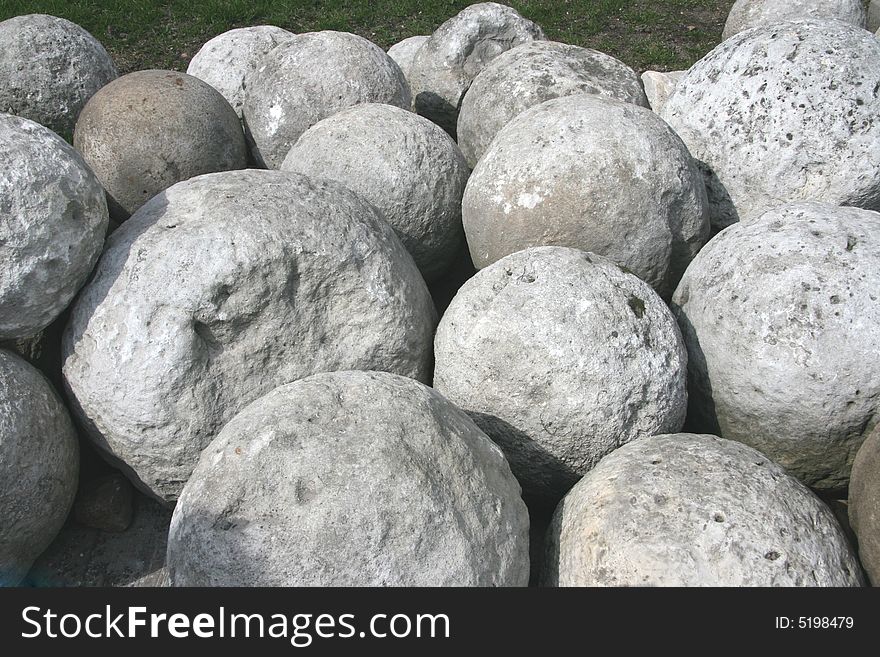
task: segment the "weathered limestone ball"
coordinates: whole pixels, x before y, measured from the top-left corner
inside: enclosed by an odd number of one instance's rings
[[[10,352],[0,349],[0,586],[15,586],[23,579],[34,560],[50,543],[61,528],[70,509],[76,493],[79,463],[77,438],[70,417],[53,388],[37,370]]]
[[[413,100],[416,111],[439,125],[455,139],[458,115],[462,100],[475,77],[495,58],[504,52],[526,42],[546,39],[540,27],[508,6],[487,2],[470,5],[441,25],[419,49],[412,62],[408,76],[412,89]]]
[[[873,586],[880,586],[880,424],[864,442],[857,453],[853,466],[849,490],[849,517],[853,530],[857,533],[860,560]]]
[[[186,74],[161,70],[144,70],[125,75],[105,87],[90,100],[80,116],[74,136],[74,145],[94,171],[107,192],[111,216],[118,221],[124,221],[151,198],[176,183],[203,174],[247,167],[247,148],[238,116],[223,96],[207,83]]]
[[[376,368],[428,381],[435,312],[423,279],[396,235],[372,207],[355,194],[333,182],[314,182],[298,174],[248,170],[202,176],[178,184],[152,200],[110,237],[93,279],[77,299],[63,341],[64,375],[74,407],[96,445],[121,464],[138,487],[167,502],[176,499],[204,447],[240,408],[277,386],[321,371]]]
[[[529,108],[551,99],[575,94],[590,93],[648,107],[648,102],[638,75],[627,65],[608,55],[594,50],[551,41],[531,41],[506,51],[494,59],[474,79],[462,101],[457,124],[458,143],[472,168],[486,150],[494,137],[508,122]]]
[[[65,19],[41,14],[32,14],[16,17],[0,22],[0,105],[0,112],[13,114],[33,120],[69,138],[81,111],[91,96],[117,77],[117,71],[110,57],[102,45],[83,28]]]
[[[880,86],[880,42],[865,30],[836,21],[800,21],[749,30],[725,41],[687,71],[661,113],[681,137],[697,160],[703,161],[713,227],[718,230],[740,220],[747,221],[782,203],[811,200],[880,210],[880,97],[872,92]]]
[[[686,415],[686,352],[674,319],[665,304],[645,283],[604,258],[578,250],[559,247],[537,247],[514,253],[483,270],[464,284],[442,317],[435,339],[435,389],[472,415],[478,426],[503,448],[526,494],[537,501],[554,503],[604,455],[626,442],[652,434],[680,431]]]
[[[880,213],[815,203],[786,205],[768,212],[750,224],[738,224],[715,236],[692,262],[671,300],[689,352],[690,415],[700,430],[743,442],[760,450],[808,485],[820,489],[838,489],[846,487],[853,460],[867,428],[880,407],[880,375],[871,356],[880,346],[880,305],[875,301],[880,284]]]
[[[27,338],[47,327],[67,306],[88,277],[101,251],[108,222],[108,211],[103,189],[95,176],[77,152],[52,131],[28,119],[0,113],[0,340]]]
[[[724,27],[722,38],[727,39],[743,31],[756,27],[765,27],[787,21],[794,21],[807,19],[822,20],[839,20],[863,29],[866,24],[866,13],[861,0],[737,0],[731,9]]]
[[[472,173],[463,196],[463,223],[474,264],[480,269],[509,254],[531,246],[554,245],[574,247],[606,256],[643,278],[663,296],[670,294],[688,263],[709,236],[705,191],[697,165],[677,135],[651,110],[589,93],[553,99],[523,112],[500,131]]]
[[[831,510],[793,477],[761,453],[742,444],[709,435],[677,434],[650,436],[615,450],[580,480],[559,505],[547,535],[542,584],[552,586],[861,586],[864,582],[859,564]]]
[[[426,119],[406,110],[382,104],[360,104],[322,120],[303,134],[284,160],[282,170],[299,172],[310,177],[332,179],[344,185],[374,205],[397,233],[427,281],[433,281],[448,270],[464,239],[461,221],[461,200],[470,171],[457,145],[443,130]]]
[[[276,389],[239,412],[204,452],[174,511],[169,537],[168,564],[173,586],[525,586],[529,580],[528,514],[517,483],[501,451],[477,427],[467,415],[430,388],[398,375],[373,372],[335,372],[316,375]]]
[[[187,69],[187,74],[206,82],[222,94],[241,117],[247,77],[257,69],[263,57],[271,50],[284,41],[292,37],[293,33],[279,27],[268,25],[260,25],[230,30],[210,39],[192,58]]]
[[[677,84],[686,71],[659,72],[650,70],[644,72],[641,77],[645,92],[649,105],[653,111],[659,114],[662,108],[674,91]]]
[[[253,157],[257,163],[268,168],[278,169],[288,152],[302,134],[317,122],[351,106],[362,103],[380,103],[410,109],[412,101],[408,84],[399,66],[375,44],[355,34],[331,31],[322,31],[297,35],[281,44],[264,57],[256,71],[248,77],[243,114]]]
[[[419,35],[406,38],[390,47],[386,53],[398,64],[405,77],[409,78],[409,72],[415,55],[418,50],[428,39],[430,35]]]

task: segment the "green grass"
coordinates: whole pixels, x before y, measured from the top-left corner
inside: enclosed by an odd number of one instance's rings
[[[190,58],[206,40],[231,28],[259,24],[274,24],[298,33],[326,29],[355,32],[385,48],[410,35],[427,34],[471,2],[456,0],[335,0],[167,0],[156,2],[133,0],[0,0],[0,20],[27,13],[46,13],[66,18],[86,28],[107,47],[122,72],[148,68],[185,69]],[[640,71],[650,68],[664,70],[687,68],[719,42],[724,20],[734,0],[529,0],[505,2],[541,25],[551,39],[595,48],[616,56]]]

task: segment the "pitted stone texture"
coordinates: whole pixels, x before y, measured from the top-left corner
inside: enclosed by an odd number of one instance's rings
[[[750,30],[728,39],[688,70],[678,83],[675,93],[662,109],[662,115],[682,138],[692,153],[704,166],[713,227],[718,230],[738,221],[750,221],[765,211],[783,203],[810,200],[880,210],[880,96],[873,91],[880,87],[880,42],[867,31],[836,21],[801,21]]]
[[[853,460],[867,430],[873,426],[880,401],[880,375],[870,355],[880,348],[880,307],[875,300],[880,286],[880,213],[815,203],[786,205],[768,212],[750,224],[738,224],[715,236],[692,262],[673,297],[673,306],[689,351],[690,416],[698,429],[743,442],[762,451],[808,485],[820,489],[841,489],[847,485]]]
[[[648,101],[649,105],[653,111],[659,114],[662,108],[674,91],[677,84],[686,71],[659,72],[657,71],[647,71],[642,74],[641,78]]]
[[[77,486],[79,459],[78,443],[72,422],[58,395],[45,378],[34,368],[10,352],[0,349],[0,586],[15,586],[21,582],[33,562],[50,543],[62,527],[73,502]]]
[[[390,105],[361,104],[340,112],[318,123],[303,134],[284,160],[281,170],[298,172],[313,178],[324,178],[337,181],[372,203],[395,230],[427,281],[433,281],[449,269],[463,240],[461,220],[461,200],[470,171],[457,145],[443,130],[423,117]]]
[[[102,45],[83,28],[65,19],[41,14],[32,14],[16,17],[0,22],[0,98],[0,111],[24,117],[41,124],[69,138],[81,111],[91,96],[117,77],[117,71],[110,57]]]
[[[187,74],[202,80],[210,85],[222,94],[237,113],[241,117],[247,78],[257,69],[263,58],[268,52],[281,43],[294,36],[291,32],[268,24],[229,30],[207,41],[191,60],[187,69]]]
[[[603,456],[623,443],[652,434],[681,430],[687,409],[685,349],[672,315],[659,297],[642,281],[603,258],[574,249],[555,247],[540,247],[520,251],[485,268],[463,285],[441,320],[435,340],[435,388],[473,416],[478,425],[504,449],[526,495],[541,502],[555,502]]]
[[[279,388],[245,408],[227,424],[203,454],[175,509],[170,529],[168,563],[173,586],[525,586],[529,580],[528,514],[517,484],[501,452],[464,413],[433,390],[405,377],[375,372],[336,372],[317,375]]]
[[[382,369],[428,380],[435,312],[424,281],[397,237],[372,207],[348,190],[329,182],[315,183],[297,174],[250,170],[206,175],[178,184],[152,200],[111,236],[94,277],[77,300],[63,341],[64,375],[73,405],[97,446],[127,467],[127,473],[140,488],[168,502],[175,500],[205,446],[238,410],[274,387],[322,371],[342,369]]]
[[[849,491],[849,517],[852,527],[858,538],[860,560],[873,586],[880,586],[880,426],[878,426],[863,443],[858,452],[853,465]]]
[[[101,251],[108,222],[108,211],[103,189],[80,155],[55,133],[33,121],[12,115],[0,114],[0,265],[0,340],[29,338],[47,327],[68,305],[88,277]]]
[[[462,102],[457,125],[458,142],[470,166],[474,167],[500,129],[525,110],[550,99],[582,93],[590,93],[648,107],[648,102],[639,77],[630,67],[609,55],[590,49],[549,41],[533,41],[518,46],[499,55],[474,79]]]
[[[410,109],[412,102],[408,83],[399,66],[375,44],[355,34],[331,31],[322,31],[297,35],[275,48],[263,58],[259,67],[248,79],[243,112],[252,154],[257,163],[268,168],[279,168],[290,149],[304,132],[319,121],[351,106],[362,103],[380,103]]]
[[[502,53],[523,43],[547,38],[539,26],[523,17],[512,8],[492,2],[473,4],[442,24],[418,50],[412,62],[408,76],[412,89],[413,100],[416,111],[439,125],[455,139],[457,120],[462,101],[473,80],[494,59]]]
[[[550,100],[522,113],[501,130],[472,173],[463,196],[463,223],[474,264],[480,269],[513,252],[533,246],[550,245],[574,247],[608,257],[648,282],[663,296],[669,295],[689,262],[709,236],[705,193],[698,167],[677,135],[655,114],[646,108],[587,93]]]
[[[430,35],[419,35],[406,38],[390,47],[386,53],[399,65],[405,77],[409,78],[409,72],[415,55],[418,50],[428,39]]]
[[[861,586],[864,582],[859,564],[831,510],[800,483],[759,452],[744,445],[709,435],[680,434],[652,436],[625,446],[606,457],[573,488],[558,507],[548,532],[542,584],[553,586]]]
[[[737,0],[732,7],[724,27],[722,38],[727,39],[747,29],[771,26],[782,22],[808,19],[819,20],[839,20],[863,29],[866,25],[866,14],[862,0]]]

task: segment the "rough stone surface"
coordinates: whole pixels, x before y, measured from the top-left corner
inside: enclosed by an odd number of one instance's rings
[[[27,119],[0,113],[0,266],[0,339],[27,338],[43,330],[63,311],[86,280],[100,254],[108,221],[108,210],[101,185],[79,155],[52,131]]]
[[[858,27],[866,27],[866,13],[861,0],[737,0],[732,7],[724,27],[722,38],[727,39],[747,29],[769,26],[783,22],[807,19],[824,20],[839,20]]]
[[[82,483],[74,505],[74,514],[77,522],[84,526],[111,532],[121,532],[126,530],[131,523],[133,490],[127,479],[121,473],[113,473]]]
[[[653,111],[659,114],[662,108],[674,91],[677,84],[686,71],[659,72],[657,71],[646,71],[642,74],[641,78],[649,105]]]
[[[419,35],[406,38],[390,47],[387,53],[398,65],[408,80],[409,72],[416,53],[423,43],[428,40],[429,35]]]
[[[244,168],[247,164],[247,150],[239,117],[223,96],[207,83],[188,75],[171,71],[145,70],[125,75],[105,87],[90,100],[80,116],[74,136],[74,143],[107,191],[111,215],[118,221],[123,221],[150,199],[175,183],[206,173]]]
[[[876,31],[880,31],[880,1],[876,0],[871,0],[867,12],[867,29],[873,32]]]
[[[880,347],[880,307],[875,300],[880,284],[880,213],[815,203],[799,203],[769,211],[752,223],[736,225],[715,236],[692,262],[671,300],[689,351],[690,418],[697,429],[749,444],[765,453],[805,483],[817,489],[838,489],[846,487],[853,459],[867,431],[872,428],[880,399],[880,374],[869,356]]]
[[[282,42],[294,36],[290,31],[266,24],[229,30],[207,41],[191,60],[187,69],[187,74],[202,80],[210,85],[222,94],[241,117],[247,77],[255,71],[266,54]]]
[[[835,21],[801,21],[747,31],[725,41],[687,71],[661,113],[687,145],[694,157],[703,162],[713,227],[719,230],[739,220],[747,221],[780,204],[802,200],[813,200],[880,210],[880,96],[873,91],[880,86],[880,42],[865,30]]]
[[[652,434],[681,430],[687,409],[685,349],[674,319],[665,304],[646,284],[604,258],[571,248],[539,247],[515,253],[486,268],[464,284],[442,318],[435,339],[435,388],[473,416],[479,427],[503,448],[527,496],[555,502],[605,454],[626,442]]]
[[[88,100],[101,88],[117,77],[117,71],[108,53],[96,39],[81,27],[65,19],[41,14],[31,14],[16,17],[0,22],[0,105],[0,111],[28,118],[68,137],[72,131],[78,116]]]
[[[522,113],[501,130],[472,173],[463,198],[463,225],[475,265],[481,268],[513,252],[535,245],[569,246],[607,256],[648,282],[663,296],[670,294],[687,265],[709,236],[705,192],[697,166],[679,138],[656,114],[645,108],[589,93],[550,100]]]
[[[412,62],[408,76],[412,89],[413,101],[416,111],[439,125],[455,139],[458,114],[463,98],[475,77],[495,58],[504,52],[526,42],[545,39],[545,35],[539,26],[523,17],[512,8],[492,2],[472,4],[442,24],[418,50]]]
[[[169,538],[168,565],[172,586],[525,586],[529,580],[528,514],[517,484],[501,452],[464,413],[434,391],[408,378],[377,372],[336,372],[321,374],[278,388],[249,406],[227,424],[203,454],[174,511]]]
[[[472,168],[486,150],[494,137],[508,122],[529,108],[551,99],[575,94],[590,93],[648,107],[648,102],[639,77],[629,66],[608,55],[594,50],[551,41],[531,41],[518,46],[499,55],[474,79],[462,101],[457,124],[458,143]]]
[[[573,488],[558,507],[549,531],[542,583],[553,586],[861,586],[864,582],[859,565],[831,511],[810,491],[759,452],[744,445],[709,435],[680,434],[652,436],[625,446],[606,457]]]
[[[880,586],[880,428],[878,426],[864,442],[858,452],[853,465],[849,491],[849,515],[852,527],[858,538],[860,560],[873,586]]]
[[[58,395],[44,377],[34,368],[12,353],[0,349],[0,586],[13,586],[19,584],[35,559],[51,542],[63,525],[76,494],[78,471],[78,443],[72,422]]]
[[[249,170],[206,175],[178,184],[152,200],[111,236],[93,278],[76,301],[63,342],[64,375],[73,405],[93,441],[113,458],[125,463],[135,484],[165,501],[174,501],[207,443],[238,410],[274,387],[322,371],[344,369],[384,370],[428,380],[435,313],[424,281],[394,232],[364,200],[334,182],[313,182],[299,174]]]
[[[364,103],[380,103],[410,109],[412,102],[408,83],[399,66],[378,46],[359,36],[342,32],[322,31],[297,35],[274,49],[262,59],[260,66],[248,79],[243,112],[253,157],[260,166],[277,169],[302,133],[322,119],[353,105]]]
[[[457,145],[442,129],[420,116],[390,105],[360,104],[324,119],[303,134],[284,160],[281,170],[298,172],[314,178],[327,178],[341,183],[374,205],[397,233],[427,281],[432,281],[444,273],[453,261],[463,240],[461,217],[461,200],[470,171]]]

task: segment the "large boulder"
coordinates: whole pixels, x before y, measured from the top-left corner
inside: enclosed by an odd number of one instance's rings
[[[880,586],[880,425],[878,425],[860,447],[853,464],[852,473],[849,490],[849,502],[848,507],[850,523],[858,539],[859,558],[873,586]]]
[[[390,47],[386,53],[398,64],[405,77],[409,78],[409,72],[416,53],[421,46],[429,39],[429,35],[419,35],[406,38]]]
[[[858,27],[866,27],[866,12],[861,0],[737,0],[730,11],[724,27],[722,38],[727,39],[743,31],[756,27],[771,26],[781,22],[807,19],[824,20],[839,20]]]
[[[678,82],[687,71],[682,71],[662,72],[649,70],[644,72],[641,76],[641,78],[649,105],[654,112],[660,114],[663,107],[673,93]]]
[[[871,0],[868,7],[867,16],[867,29],[873,32],[880,31],[880,1],[876,0]]]

